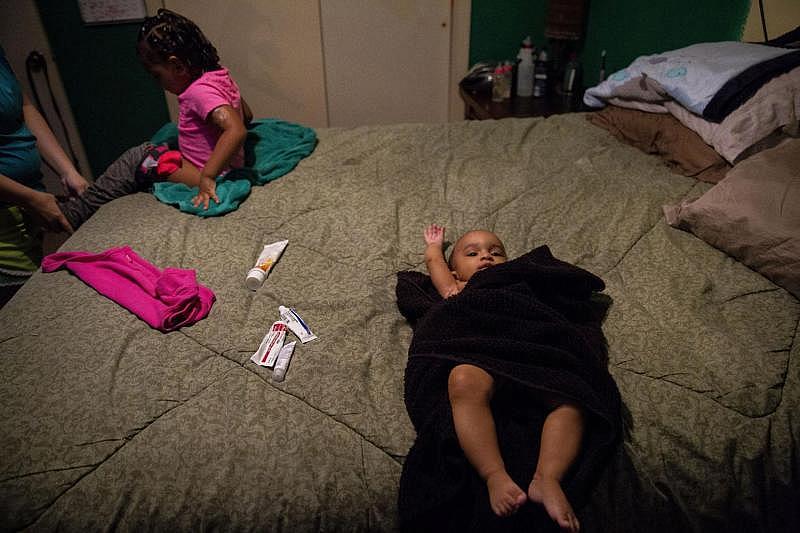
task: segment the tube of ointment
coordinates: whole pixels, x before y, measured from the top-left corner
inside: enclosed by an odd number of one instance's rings
[[[248,289],[255,291],[262,285],[268,274],[281,255],[288,244],[288,240],[283,240],[265,246],[259,256],[254,267],[249,270],[246,277],[245,284]]]
[[[288,327],[300,340],[303,344],[318,338],[316,335],[312,333],[310,329],[303,319],[299,316],[294,308],[288,308],[284,306],[279,306],[279,313],[282,320],[286,323]]]
[[[283,381],[291,359],[296,344],[295,340],[283,346],[274,365],[273,377],[275,381]]]
[[[250,358],[253,362],[261,366],[270,367],[274,365],[282,347],[285,338],[286,330],[286,324],[280,321],[276,321],[272,325],[267,333],[264,337],[256,352]]]

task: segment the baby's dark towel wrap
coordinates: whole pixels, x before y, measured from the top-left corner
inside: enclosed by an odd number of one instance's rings
[[[548,247],[542,246],[516,259],[476,273],[459,295],[445,300],[439,296],[427,275],[411,271],[399,272],[396,290],[398,307],[415,329],[405,374],[405,404],[418,436],[404,464],[399,493],[399,512],[404,530],[439,531],[549,530],[554,525],[541,506],[528,502],[512,517],[499,519],[492,514],[485,483],[478,477],[461,450],[454,429],[447,390],[449,371],[458,364],[467,363],[483,368],[495,378],[496,390],[492,404],[501,452],[510,475],[526,492],[536,467],[542,423],[549,410],[540,399],[556,396],[580,405],[585,411],[586,427],[580,455],[562,483],[566,493],[576,511],[585,503],[590,490],[621,434],[620,394],[608,371],[606,343],[600,326],[608,306],[597,294],[605,288],[602,280],[589,272],[553,257]]]

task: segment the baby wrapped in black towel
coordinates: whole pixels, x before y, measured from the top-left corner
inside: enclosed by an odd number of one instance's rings
[[[501,242],[492,232],[468,232],[457,241],[448,264],[442,253],[444,229],[432,224],[425,232],[427,263],[430,277],[418,272],[399,272],[396,291],[398,307],[415,329],[405,374],[405,404],[418,436],[404,464],[399,495],[400,522],[405,530],[538,530],[555,527],[577,532],[579,525],[574,509],[583,506],[592,484],[619,440],[621,425],[619,392],[607,369],[606,342],[600,326],[608,304],[597,294],[605,288],[599,277],[553,257],[546,245],[508,262]]]

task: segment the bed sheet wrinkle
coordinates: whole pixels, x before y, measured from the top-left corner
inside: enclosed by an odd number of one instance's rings
[[[706,268],[713,268],[717,258],[698,265],[686,261],[686,273],[673,278],[684,281],[679,287],[654,293],[661,296],[653,298],[652,286],[646,302],[636,298],[645,285],[650,285],[661,265],[652,262],[649,253],[643,254],[661,234],[645,241],[618,266],[614,275],[606,275],[607,290],[614,300],[606,330],[611,346],[611,360],[626,360],[624,368],[653,375],[661,375],[676,371],[688,371],[690,377],[671,379],[689,390],[704,391],[710,388],[709,398],[728,408],[749,416],[762,416],[775,410],[780,399],[779,388],[788,364],[787,358],[775,354],[772,349],[786,345],[782,333],[795,324],[796,316],[775,315],[767,312],[761,317],[757,311],[763,304],[765,308],[786,307],[780,297],[769,304],[751,302],[746,308],[752,311],[750,320],[742,321],[744,308],[728,311],[730,318],[723,320],[700,304],[689,307],[679,301],[695,298],[700,292],[692,282]],[[726,354],[705,360],[698,359],[694,354],[701,353]],[[693,314],[683,316],[668,309],[693,309]],[[754,389],[744,394],[741,383],[755,383]],[[647,336],[633,335],[631,331],[648,330]],[[626,330],[617,330],[615,324],[627,323]],[[649,266],[645,268],[632,269],[632,264]],[[718,282],[723,283],[727,274],[723,273]],[[661,325],[653,328],[654,319]]]
[[[331,475],[335,470],[311,471],[303,467],[293,482],[280,485],[284,490],[253,491],[249,489],[258,485],[258,481],[250,474],[238,467],[230,478],[220,477],[207,467],[209,453],[215,456],[213,462],[220,463],[233,467],[239,463],[233,459],[245,457],[237,446],[220,456],[212,449],[184,456],[185,460],[174,466],[188,475],[190,482],[188,492],[179,490],[168,499],[153,487],[153,495],[149,496],[141,489],[146,489],[150,483],[147,478],[156,471],[150,470],[140,471],[144,476],[143,482],[137,482],[143,476],[134,476],[123,474],[131,493],[129,501],[125,508],[123,524],[131,525],[144,518],[156,519],[163,528],[174,524],[176,529],[195,529],[199,526],[196,520],[203,520],[205,524],[213,523],[215,519],[213,511],[200,517],[195,509],[198,505],[206,509],[225,509],[227,516],[238,524],[247,524],[252,520],[248,516],[258,516],[260,521],[276,524],[282,515],[294,517],[287,524],[287,531],[291,530],[288,524],[294,524],[304,530],[309,526],[303,519],[309,508],[301,509],[294,503],[300,495],[305,503],[318,509],[325,505],[321,498],[324,496],[332,501],[337,501],[344,510],[362,508],[363,504],[357,506],[343,498],[339,490],[331,490],[339,482]],[[115,479],[129,468],[140,463],[137,459],[143,449],[139,448],[137,452],[119,460],[112,466],[104,471],[104,476],[95,480],[108,479],[100,482],[102,486]],[[236,380],[205,398],[205,407],[211,407],[217,403],[216,411],[221,413],[218,402],[222,401],[231,406],[235,405],[224,398],[230,398],[230,391],[241,387]],[[168,452],[173,445],[165,446],[165,439],[177,428],[174,417],[169,425],[161,424],[155,436],[159,439],[150,443]],[[316,442],[296,437],[281,440],[284,444],[283,449],[290,455],[295,454],[299,457],[308,457],[308,449],[298,451],[285,444],[295,443],[307,448],[305,444]],[[264,498],[258,494],[273,494],[279,497],[270,505],[253,500],[253,496]],[[263,459],[268,465],[268,470],[273,470],[284,457],[278,457],[263,455]],[[347,457],[338,453],[336,447],[330,447],[331,459]],[[85,519],[73,516],[68,524],[86,524]],[[196,420],[201,423],[197,430],[206,433],[210,430],[210,426],[203,427],[205,418]],[[48,524],[52,527],[53,522],[49,515],[41,523],[43,528],[49,529]],[[309,501],[308,496],[320,494],[320,500],[315,503]],[[63,508],[69,503],[65,502],[53,516],[63,515]],[[234,446],[241,441],[236,437],[226,441]],[[228,433],[213,430],[216,436],[227,436]],[[167,488],[174,485],[173,480],[165,480]],[[345,511],[340,518],[345,521],[350,513]],[[238,485],[230,485],[228,479],[237,480]],[[255,428],[261,426],[250,424],[241,428]],[[260,468],[258,477],[262,477],[267,473]],[[304,487],[303,491],[291,490],[296,486]],[[265,409],[261,408],[259,416],[263,419]],[[174,452],[170,452],[164,459],[169,460]],[[221,420],[215,414],[210,421]],[[111,491],[110,497],[120,489],[116,488]],[[350,446],[342,446],[341,450],[348,450]],[[77,493],[70,501],[81,497]],[[313,488],[328,489],[320,492]],[[297,413],[293,413],[289,419],[294,418]],[[351,461],[342,461],[343,466]],[[242,442],[253,443],[251,439]],[[178,508],[172,508],[176,502]],[[380,492],[386,491],[382,486]],[[153,505],[159,499],[157,506]],[[214,477],[207,477],[210,473]],[[382,494],[380,500],[386,496]]]
[[[96,463],[89,465],[81,465],[74,467],[55,469],[60,471],[67,470],[72,470],[76,468],[86,468],[81,474],[71,481],[65,484],[59,485],[63,490],[52,499],[44,509],[39,509],[40,511],[48,509],[55,504],[66,494],[108,461],[116,454],[124,449],[126,445],[132,442],[148,428],[162,417],[189,401],[195,396],[203,392],[203,388],[195,394],[191,396],[184,401],[166,409],[143,424],[139,427],[134,427],[129,429],[125,437],[121,439],[106,439],[97,442],[108,442],[121,441],[121,444],[113,449],[106,456]],[[212,386],[215,382],[211,382],[208,386]],[[27,526],[33,525],[34,522],[26,525]]]
[[[132,339],[137,336],[138,332],[133,330],[126,333],[123,337],[123,342],[119,345],[119,349],[115,353],[111,354],[112,364],[109,378],[107,394],[112,397],[117,384],[117,375],[119,371],[121,363],[132,343]]]
[[[351,412],[341,411],[330,411],[309,400],[301,391],[295,391],[284,382],[280,384],[271,381],[261,372],[247,364],[244,368],[261,381],[263,386],[277,391],[300,402],[303,406],[314,411],[332,422],[340,425],[359,437],[364,442],[368,443],[374,448],[394,461],[398,462],[397,456],[389,451],[380,443],[376,441],[373,435],[361,429],[348,420],[347,417],[358,414],[363,413],[363,410],[355,409]],[[362,457],[363,455],[363,442],[362,444]]]
[[[354,379],[355,369],[347,370],[346,376],[332,376],[328,382],[317,380],[308,387],[293,388],[285,387],[284,389],[316,409],[357,433],[374,445],[394,457],[404,454],[411,439],[408,429],[405,425],[405,419],[401,416],[402,406],[397,397],[387,398],[389,391],[368,389],[363,390],[341,385],[341,379]],[[374,407],[366,402],[371,396],[380,397],[384,402],[382,407]],[[310,389],[325,386],[331,390],[327,395],[314,393]],[[340,400],[345,394],[352,399]],[[396,389],[400,385],[396,385],[391,388]]]
[[[167,266],[197,269],[198,265],[187,260],[187,251],[189,247],[190,221],[189,217],[181,217],[178,223],[173,223],[166,227],[164,232],[159,236],[157,252],[151,261],[157,262],[163,266]]]
[[[334,203],[326,204],[321,204],[323,205],[302,207],[298,212],[289,214],[285,217],[281,217],[274,229],[275,232],[281,232],[285,228],[290,230],[292,225],[299,221],[302,222],[303,217],[310,217],[313,215],[323,215],[326,211],[336,209],[337,207]]]
[[[38,477],[45,473],[47,478],[57,477],[55,484],[59,486],[69,485],[74,476],[73,470],[88,470],[93,466],[80,465],[73,467],[51,469],[6,479],[0,481],[5,497],[0,506],[0,515],[3,519],[2,530],[20,530],[33,525],[42,513],[52,506],[55,501],[52,495],[42,488],[42,481]],[[11,507],[16,501],[30,500],[33,505],[25,509],[16,509]],[[17,490],[13,490],[13,487],[7,489],[2,485],[8,485],[7,481],[19,481]]]
[[[192,341],[202,348],[209,352],[206,358],[209,358],[217,356],[224,356],[224,353],[229,349],[221,348],[216,348],[212,346],[206,342],[199,340],[195,335],[193,331],[188,330],[184,328],[178,332],[188,340]]]

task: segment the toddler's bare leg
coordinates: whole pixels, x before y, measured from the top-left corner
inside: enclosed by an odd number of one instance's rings
[[[527,491],[530,499],[543,505],[550,516],[562,529],[573,532],[579,531],[579,522],[561,487],[561,480],[579,453],[583,434],[583,414],[580,408],[571,404],[561,404],[548,414],[543,425],[539,456],[536,471]]]
[[[516,511],[527,499],[524,491],[511,479],[506,470],[499,449],[494,421],[490,407],[490,403],[494,390],[494,380],[487,372],[475,366],[463,364],[451,369],[448,382],[448,392],[453,414],[454,423],[459,443],[468,459],[482,479],[486,481],[492,509],[498,516],[506,516]]]
[[[181,160],[181,167],[177,170],[168,176],[168,180],[172,182],[182,183],[190,187],[198,187],[200,180],[200,170],[192,163],[182,157]]]

